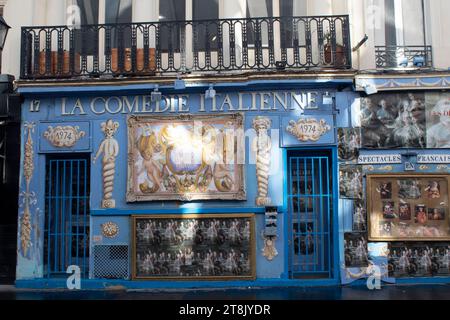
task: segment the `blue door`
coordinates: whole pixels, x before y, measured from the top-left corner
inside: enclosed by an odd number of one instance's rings
[[[57,155],[59,156],[48,156],[46,166],[46,202],[45,211],[46,215],[45,230],[45,268],[47,277],[67,276],[66,271],[68,266],[73,265],[80,267],[82,277],[88,276],[89,245],[89,155],[73,156],[69,157]]]
[[[289,254],[290,278],[316,278],[325,279],[332,278],[332,260],[333,256],[332,247],[332,227],[333,191],[332,150],[314,151],[291,150],[287,152],[288,168],[288,192]]]

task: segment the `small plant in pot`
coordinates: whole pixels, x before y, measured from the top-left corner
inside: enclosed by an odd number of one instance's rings
[[[342,67],[344,66],[346,61],[345,56],[345,50],[343,44],[339,43],[336,40],[336,52],[335,61],[333,58],[333,50],[332,37],[331,32],[327,31],[324,35],[324,64],[327,65],[331,65],[337,67]]]

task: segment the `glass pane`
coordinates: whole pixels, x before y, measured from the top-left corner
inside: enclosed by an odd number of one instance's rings
[[[80,16],[81,30],[75,30],[75,47],[77,52],[80,52],[85,55],[93,55],[97,53],[98,49],[98,43],[96,40],[96,35],[97,31],[93,28],[87,28],[82,26],[98,24],[99,8],[99,0],[77,0],[77,4],[80,10]]]
[[[176,52],[180,51],[180,38],[181,32],[184,27],[184,24],[166,23],[168,24],[161,24],[159,31],[159,41],[161,50],[165,51],[169,50],[169,44],[171,44],[171,50],[176,51]],[[186,19],[185,16],[186,9],[185,4],[185,0],[159,0],[159,21],[165,22],[166,21],[183,21]]]
[[[108,0],[106,7],[105,17],[105,21],[107,24],[128,23],[132,23],[132,0]],[[131,28],[123,28],[123,35],[122,42],[124,48],[131,48]],[[118,47],[118,43],[119,33],[117,29],[112,29],[111,36],[111,48],[115,48]]]
[[[247,18],[270,17],[274,16],[273,15],[272,0],[265,0],[265,4],[260,0],[247,0]],[[253,45],[255,42],[255,26],[253,22],[249,22],[247,25],[247,36],[249,45]],[[262,41],[263,45],[268,45],[268,35],[261,29],[262,37]]]
[[[194,47],[195,51],[205,51],[208,42],[208,49],[211,50],[217,49],[219,40],[217,36],[218,24],[217,22],[209,22],[205,23],[195,23],[194,40]],[[193,0],[193,20],[217,20],[219,17],[219,11],[218,0]]]

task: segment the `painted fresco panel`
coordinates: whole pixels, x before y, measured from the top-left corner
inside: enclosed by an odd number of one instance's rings
[[[128,183],[127,202],[157,200],[181,200],[186,201],[202,199],[246,200],[244,181],[245,150],[244,146],[243,117],[240,113],[222,115],[130,117],[128,121]]]

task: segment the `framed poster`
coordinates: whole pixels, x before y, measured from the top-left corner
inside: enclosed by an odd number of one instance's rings
[[[361,200],[355,200],[354,202],[353,211],[352,228],[354,232],[362,232],[367,230],[366,217],[366,208],[364,202]]]
[[[369,263],[368,258],[367,241],[367,237],[365,233],[344,233],[344,238],[345,266],[348,268],[359,267],[367,267]]]
[[[339,188],[340,198],[349,199],[362,199],[363,191],[363,187],[362,170],[361,166],[355,165],[339,165]]]
[[[361,99],[361,122],[362,148],[426,148],[426,126],[425,103],[425,95],[422,93],[411,93],[406,94],[388,93],[382,93]]]
[[[338,143],[339,141],[338,150],[338,154],[339,160],[344,161],[351,161],[357,159],[359,154],[359,150],[361,147],[361,128],[338,128],[337,133],[338,131]]]
[[[133,236],[132,279],[176,279],[180,280],[201,279],[219,280],[234,279],[255,279],[255,229],[254,214],[213,214],[209,215],[168,215],[132,216]]]
[[[450,276],[450,242],[435,242],[431,243],[417,242],[412,243],[408,242],[394,242],[390,243],[389,258],[389,275],[397,278],[410,277]]]
[[[427,114],[426,112],[427,124],[427,148],[450,148],[450,94],[447,92],[428,92],[426,95],[426,106]]]
[[[403,174],[399,175],[367,175],[367,191],[369,234],[369,240],[374,241],[437,241],[450,240],[449,193],[449,187],[450,175],[414,175]]]
[[[128,118],[128,157],[127,202],[163,200],[179,200],[183,201],[217,199],[226,200],[246,200],[244,177],[245,153],[245,141],[243,127],[244,116],[238,112],[233,114],[206,115],[142,116],[132,116]]]

